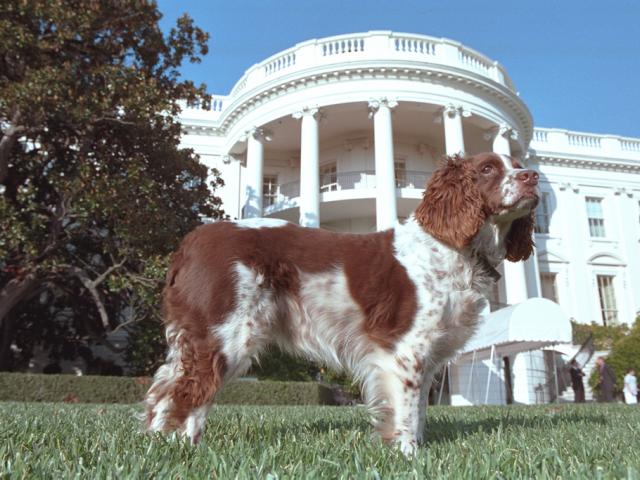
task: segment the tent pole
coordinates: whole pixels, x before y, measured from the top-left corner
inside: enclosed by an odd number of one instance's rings
[[[441,405],[441,401],[444,387],[445,379],[445,374],[447,371],[447,365],[445,364],[442,370],[441,374],[440,385],[440,389],[438,399],[438,405]]]
[[[559,395],[559,389],[557,371],[556,357],[556,353],[555,350],[552,350],[553,367],[554,373],[555,392],[556,392],[554,403],[558,403]]]
[[[447,376],[448,386],[449,400],[449,404],[450,406],[452,402],[452,398],[451,391],[452,393],[451,373],[451,361],[447,361]]]
[[[494,361],[495,345],[492,345],[491,350],[490,361],[490,365],[488,369],[487,381],[485,395],[485,402],[483,403],[487,404],[488,402],[489,391],[491,376],[493,363]]]
[[[474,349],[473,353],[471,367],[469,375],[469,378],[467,390],[467,397],[471,399],[470,391],[471,393],[471,386],[473,371],[475,363],[476,352]]]

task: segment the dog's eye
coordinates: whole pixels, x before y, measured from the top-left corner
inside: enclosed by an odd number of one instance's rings
[[[481,170],[481,173],[487,175],[492,173],[494,169],[495,168],[491,165],[489,164],[484,166],[483,166]]]

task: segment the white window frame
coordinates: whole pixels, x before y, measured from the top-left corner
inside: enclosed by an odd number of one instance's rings
[[[541,192],[540,202],[535,212],[535,233],[548,235],[550,233],[551,213],[550,197],[551,198],[550,192]]]
[[[407,178],[406,161],[403,159],[394,159],[394,176],[395,184],[396,188],[403,188],[407,187]]]
[[[320,182],[320,192],[323,193],[341,190],[338,182],[337,167],[337,162],[334,161],[320,166],[319,170]]]
[[[593,239],[607,239],[607,229],[605,223],[605,200],[602,196],[587,195],[585,198],[585,205],[587,214],[587,218],[589,237]],[[589,207],[590,204],[595,205],[599,205],[600,209],[599,216],[591,216],[592,212]]]
[[[600,320],[603,325],[617,325],[621,323],[620,296],[616,287],[617,283],[617,275],[612,272],[598,272],[595,272],[595,281]],[[606,286],[607,282],[610,289],[610,294],[609,298],[606,297],[600,286]]]
[[[266,208],[277,203],[279,195],[279,191],[278,174],[264,174],[263,177],[263,208]]]
[[[540,271],[540,280],[541,296],[554,302],[559,304],[558,282],[559,274],[558,272],[546,271]],[[553,298],[549,298],[549,296],[546,296],[544,287],[545,285],[545,277],[552,280],[552,294]]]

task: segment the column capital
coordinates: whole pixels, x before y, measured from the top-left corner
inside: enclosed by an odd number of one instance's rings
[[[231,154],[221,155],[222,162],[225,164],[229,164],[235,161],[239,161],[239,159],[235,156]]]
[[[314,118],[319,121],[325,118],[326,114],[317,106],[307,106],[303,107],[299,110],[294,112],[291,116],[295,119],[301,119],[306,116],[310,116]]]
[[[633,198],[634,195],[632,191],[627,189],[626,187],[615,187],[614,190],[614,195],[619,196],[623,196],[625,195],[630,198]]]
[[[560,191],[565,191],[570,190],[574,192],[574,193],[578,193],[580,189],[580,188],[577,184],[569,182],[563,182],[565,183],[560,183],[559,187]]]
[[[372,118],[374,114],[378,111],[380,107],[386,107],[392,109],[398,106],[398,102],[396,99],[387,97],[380,97],[378,98],[371,98],[368,102],[369,114],[369,118]]]
[[[247,141],[250,136],[262,143],[272,141],[273,137],[273,131],[260,127],[252,127],[244,132],[241,138],[241,141]]]
[[[502,137],[507,140],[518,140],[518,132],[510,126],[506,124],[500,124],[486,130],[483,136],[485,140],[492,140],[498,137]]]
[[[448,118],[453,119],[457,117],[462,117],[466,118],[470,117],[472,113],[462,105],[457,105],[452,103],[439,108],[433,116],[433,122],[438,124],[442,123],[444,115]]]

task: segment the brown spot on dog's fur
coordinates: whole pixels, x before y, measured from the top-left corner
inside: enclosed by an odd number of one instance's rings
[[[404,268],[393,256],[393,230],[369,234],[341,234],[315,229],[300,228],[291,224],[274,228],[242,228],[230,222],[220,222],[200,227],[187,236],[175,256],[167,278],[165,300],[181,305],[187,305],[200,316],[202,325],[209,327],[220,323],[235,306],[235,283],[234,264],[239,262],[263,277],[262,288],[271,289],[278,297],[297,298],[300,287],[299,272],[320,273],[342,268],[348,281],[349,292],[362,311],[365,319],[362,329],[369,337],[384,348],[391,348],[395,341],[409,329],[417,308],[415,289]],[[288,318],[284,310],[278,319],[283,323]],[[281,324],[283,331],[287,330],[286,325]]]

